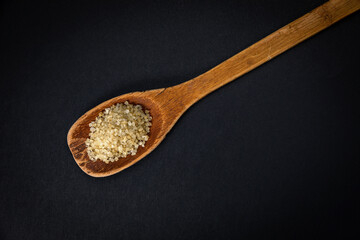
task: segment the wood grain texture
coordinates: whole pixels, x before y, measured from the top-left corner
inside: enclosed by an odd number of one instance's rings
[[[333,24],[348,15],[360,9],[360,0],[333,0],[324,4],[266,37],[205,73],[193,79],[178,85],[172,87],[152,90],[141,92],[135,92],[119,96],[102,103],[86,113],[77,120],[70,129],[68,133],[67,139],[70,150],[76,162],[83,171],[89,175],[95,177],[103,177],[115,174],[139,161],[157,147],[185,111],[193,104],[211,92],[232,81],[262,64],[268,61],[301,42]],[[99,160],[94,162],[89,159],[86,149],[85,142],[89,135],[89,123],[95,120],[98,114],[106,108],[112,105],[126,100],[134,104],[140,104],[146,109],[150,110],[150,113],[153,118],[149,138],[144,147],[139,147],[137,154],[133,156],[122,158],[115,162],[107,164]]]

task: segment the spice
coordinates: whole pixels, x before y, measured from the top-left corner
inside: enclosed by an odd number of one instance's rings
[[[94,121],[89,124],[90,130],[89,138],[86,140],[87,152],[89,157],[92,161],[96,161],[98,159],[107,163],[116,161],[120,158],[123,158],[129,155],[135,155],[139,146],[144,147],[145,143],[149,138],[148,134],[150,131],[151,121],[152,117],[150,115],[148,110],[143,111],[141,105],[134,105],[127,102],[123,103],[118,103],[106,109],[102,112],[99,115]]]

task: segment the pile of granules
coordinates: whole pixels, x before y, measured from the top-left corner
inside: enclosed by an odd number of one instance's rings
[[[144,147],[145,143],[149,138],[148,134],[150,131],[152,117],[150,115],[148,110],[143,111],[141,105],[134,105],[127,102],[123,103],[118,103],[106,109],[102,112],[99,115],[94,121],[89,124],[90,130],[89,138],[86,140],[87,152],[90,159],[94,161],[98,159],[107,163],[116,161],[120,158],[123,158],[129,155],[135,155],[139,146]]]

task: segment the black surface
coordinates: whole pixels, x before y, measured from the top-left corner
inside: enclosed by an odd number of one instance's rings
[[[207,97],[196,104],[182,117],[161,145],[147,157],[132,167],[114,176],[102,179],[92,178],[83,173],[74,162],[66,143],[67,131],[76,119],[89,109],[103,101],[126,92],[171,86],[195,77],[319,5],[324,1],[225,1],[213,2],[179,1],[130,2],[100,1],[96,2],[50,1],[42,3],[9,1],[3,5],[1,57],[1,76],[0,215],[0,239],[274,239],[320,239],[326,235],[342,239],[359,232],[359,166],[359,104],[359,34],[360,14],[356,13]]]

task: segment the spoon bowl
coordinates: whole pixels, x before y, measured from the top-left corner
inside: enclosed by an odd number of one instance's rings
[[[360,0],[331,0],[266,37],[205,73],[193,79],[178,85],[172,87],[139,92],[128,93],[104,102],[90,110],[77,120],[69,130],[67,138],[69,148],[76,162],[83,171],[89,175],[95,177],[103,177],[112,175],[134,164],[144,157],[157,147],[185,111],[193,104],[211,92],[232,81],[284,52],[294,46],[333,24],[343,18],[360,9]],[[152,118],[152,125],[150,129],[149,138],[144,147],[139,147],[135,156],[121,157],[118,161],[107,163],[99,160],[95,161],[90,160],[86,150],[85,140],[89,137],[90,130],[89,123],[95,120],[101,111],[117,103],[121,103],[127,101],[133,104],[139,104],[149,111]]]
[[[104,102],[87,112],[75,122],[69,131],[67,137],[68,145],[77,164],[87,174],[94,177],[103,177],[112,175],[134,164],[153,150],[164,138],[167,132],[164,128],[164,124],[163,117],[164,113],[160,107],[160,104],[153,97],[160,93],[163,89],[154,90],[143,92],[135,92],[126,94],[116,97]],[[126,102],[125,101],[135,105],[139,104],[145,109],[149,110],[150,114],[152,117],[152,125],[150,128],[149,138],[144,147],[139,147],[135,156],[128,155],[126,158],[121,158],[117,161],[106,163],[100,160],[92,161],[87,154],[85,142],[89,136],[90,130],[89,123],[95,120],[98,114],[114,104]]]

